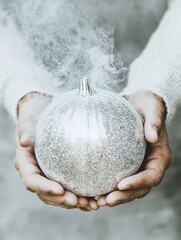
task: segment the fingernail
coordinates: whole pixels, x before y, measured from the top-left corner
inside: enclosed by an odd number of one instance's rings
[[[122,180],[118,185],[118,189],[120,190],[124,190],[128,188],[129,188],[129,182],[126,180]]]

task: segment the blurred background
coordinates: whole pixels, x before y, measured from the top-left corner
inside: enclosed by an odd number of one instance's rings
[[[46,239],[61,240],[86,240],[115,240],[119,239],[130,240],[181,240],[181,190],[180,186],[181,180],[181,112],[181,107],[177,112],[169,128],[170,143],[174,156],[174,163],[167,173],[162,183],[143,199],[114,208],[104,208],[96,212],[87,213],[76,210],[67,210],[44,205],[36,196],[26,190],[18,174],[13,165],[13,159],[15,147],[14,138],[15,125],[8,115],[3,107],[0,107],[0,240],[42,240]],[[124,29],[124,14],[130,15],[130,21],[124,35],[120,35],[118,30],[116,38],[118,48],[122,51],[123,58],[128,66],[134,58],[138,56],[141,50],[143,49],[151,34],[157,26],[166,8],[166,1],[162,0],[156,12],[148,1],[144,1],[143,7],[139,8],[137,4],[134,8],[129,8],[129,1],[122,6],[123,10],[123,16],[120,16],[120,26]],[[110,13],[114,10],[108,3],[104,10]],[[139,18],[139,13],[146,16],[142,19]]]

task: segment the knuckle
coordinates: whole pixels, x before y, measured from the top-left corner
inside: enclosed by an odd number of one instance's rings
[[[35,191],[32,186],[31,180],[28,176],[28,178],[24,179],[24,183],[27,190],[31,192],[35,192]]]
[[[127,189],[133,190],[136,190],[137,185],[141,184],[140,183],[140,179],[138,179],[133,183],[132,183],[127,184],[126,188],[127,186]]]
[[[153,97],[156,105],[158,105],[160,110],[163,112],[165,111],[165,106],[166,108],[165,103],[162,97],[154,93],[153,92]]]
[[[162,170],[157,168],[156,170],[155,168],[155,178],[153,184],[153,186],[158,186],[162,180],[164,176],[164,174]]]
[[[160,128],[161,127],[163,122],[161,118],[156,118],[154,124],[154,125],[156,128]]]
[[[160,132],[161,128],[162,128],[163,124],[164,123],[160,117],[159,118],[155,112],[153,112],[151,117],[151,115],[150,115],[147,120],[147,122],[150,126],[151,124],[151,127],[156,129],[156,131]]]
[[[153,99],[152,106],[154,106],[154,107],[157,111],[157,115],[159,115],[162,121],[165,120],[166,116],[166,106],[164,100],[162,99],[163,98],[155,94],[153,94]]]
[[[41,201],[45,203],[46,201],[43,196],[44,195],[38,193],[36,194]]]

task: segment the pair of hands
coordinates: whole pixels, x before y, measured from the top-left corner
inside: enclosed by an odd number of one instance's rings
[[[36,121],[42,112],[51,101],[51,97],[44,96],[37,93],[32,93],[28,94],[19,102],[18,117],[18,121],[16,141],[17,146],[14,163],[27,189],[37,194],[42,201],[48,204],[66,208],[78,208],[85,211],[97,210],[101,207],[106,206],[112,207],[121,204],[137,199],[142,198],[148,194],[152,188],[160,183],[166,171],[172,162],[172,157],[168,141],[168,137],[165,124],[166,112],[166,108],[162,98],[149,91],[139,91],[128,97],[128,101],[133,105],[144,121],[144,130],[146,139],[148,143],[146,156],[143,164],[138,173],[121,181],[118,185],[118,189],[106,195],[101,196],[97,199],[91,198],[80,197],[66,190],[59,184],[46,178],[39,167],[34,154],[34,142]]]

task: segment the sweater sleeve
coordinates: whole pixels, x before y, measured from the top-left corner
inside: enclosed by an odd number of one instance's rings
[[[153,34],[148,43],[145,49],[139,57],[131,64],[129,73],[128,78],[128,84],[121,94],[124,95],[129,95],[139,90],[148,90],[153,92],[161,96],[164,100],[166,104],[168,113],[168,121],[172,117],[177,106],[181,101],[181,0],[171,0],[170,3],[169,8],[165,14],[159,25],[157,29]]]
[[[8,21],[8,22],[0,22],[0,103],[5,105],[4,106],[16,121],[17,104],[20,99],[25,95],[30,92],[38,92],[50,95],[54,95],[54,90],[52,84],[51,85],[52,78],[49,73],[45,70],[43,66],[35,61],[33,54],[31,50],[28,46],[26,42],[21,35],[17,30],[13,22]]]

